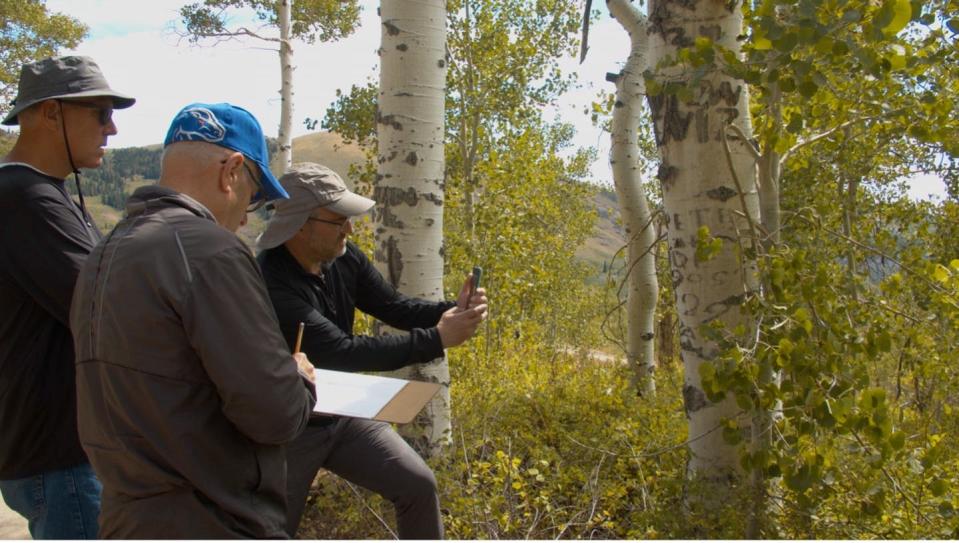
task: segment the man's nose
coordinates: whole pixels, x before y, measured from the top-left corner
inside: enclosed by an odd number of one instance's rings
[[[111,119],[104,128],[105,135],[110,136],[117,135],[118,131],[117,127],[114,121]]]

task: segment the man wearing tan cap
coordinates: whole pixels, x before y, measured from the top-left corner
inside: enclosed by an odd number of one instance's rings
[[[257,245],[262,251],[258,258],[284,337],[293,346],[300,321],[306,324],[301,349],[318,368],[345,371],[388,371],[441,357],[444,348],[457,346],[471,337],[486,315],[487,301],[484,289],[478,289],[470,299],[471,278],[463,285],[458,302],[434,302],[402,296],[377,272],[367,257],[347,239],[352,230],[352,218],[368,211],[375,202],[349,191],[337,173],[316,163],[295,164],[279,181],[291,197],[275,203],[275,212]],[[427,465],[388,424],[351,418],[314,417],[303,434],[288,446],[288,535],[295,536],[311,483],[321,467],[390,499],[395,507],[400,539],[441,539],[443,534],[435,477]],[[355,336],[352,328],[356,308],[394,327],[409,331],[409,335]]]
[[[117,133],[112,111],[132,106],[136,100],[111,89],[97,64],[90,57],[68,56],[41,60],[22,67],[16,99],[1,124],[21,127],[12,151],[0,160],[0,330],[0,490],[7,505],[26,518],[33,539],[96,539],[102,489],[78,439],[74,352],[68,318],[75,281],[83,263],[101,236],[85,208],[79,181],[79,168],[99,168],[108,138]],[[65,178],[73,172],[80,199],[77,204],[67,191]]]

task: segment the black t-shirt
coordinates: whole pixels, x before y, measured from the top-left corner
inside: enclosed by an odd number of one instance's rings
[[[76,393],[73,340],[69,328],[69,309],[76,279],[83,262],[101,236],[90,217],[84,214],[67,192],[64,180],[47,175],[24,164],[0,164],[0,480],[17,479],[86,462],[77,434]]]

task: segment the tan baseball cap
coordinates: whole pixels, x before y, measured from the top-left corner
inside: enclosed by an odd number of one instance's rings
[[[314,210],[321,207],[347,217],[360,215],[368,211],[376,202],[349,191],[341,177],[335,172],[327,167],[316,163],[296,163],[278,180],[289,195],[288,199],[274,201],[274,211],[263,234],[257,239],[257,246],[261,251],[276,247],[286,242],[300,229]]]

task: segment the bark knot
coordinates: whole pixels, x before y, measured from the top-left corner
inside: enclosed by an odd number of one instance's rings
[[[390,21],[384,21],[383,24],[387,31],[388,35],[392,36],[396,36],[400,33],[400,29],[394,24]]]
[[[691,385],[687,384],[683,388],[684,407],[687,417],[707,406],[709,402],[702,390]]]
[[[737,195],[738,193],[734,190],[728,187],[724,186],[720,186],[720,187],[712,189],[706,192],[706,194],[709,198],[723,202],[724,202]]]

